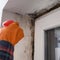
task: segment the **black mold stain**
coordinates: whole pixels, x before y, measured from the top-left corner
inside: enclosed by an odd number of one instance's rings
[[[59,8],[60,7],[60,3],[55,4],[57,5],[53,5],[41,10],[37,12],[36,10],[34,13],[27,14],[29,15],[29,16],[35,20],[41,16],[46,14],[50,12],[55,9]],[[50,8],[49,9],[49,7],[50,7]]]

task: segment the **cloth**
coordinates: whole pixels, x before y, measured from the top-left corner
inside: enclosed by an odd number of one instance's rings
[[[19,27],[19,24],[15,22],[6,27],[1,29],[0,34],[0,40],[2,40],[10,42],[13,46],[19,42],[24,36],[23,29]]]

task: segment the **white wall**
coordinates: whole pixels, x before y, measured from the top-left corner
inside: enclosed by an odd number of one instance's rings
[[[4,11],[3,14],[2,18],[2,22],[6,20],[11,19],[16,21],[19,22],[20,26],[23,28],[24,32],[24,37],[15,47],[14,56],[14,60],[32,60],[32,48],[31,41],[32,43],[31,34],[30,25],[31,27],[30,19],[27,17],[23,17],[19,15],[6,11]]]
[[[0,0],[0,27],[1,25],[1,21],[3,9],[8,0]]]
[[[34,60],[44,60],[44,39],[45,41],[44,36],[44,30],[46,30],[56,27],[60,27],[60,8],[57,9],[39,18],[35,21],[35,51]]]
[[[37,12],[39,11],[46,8],[48,9],[55,5],[55,4],[57,4],[58,0],[9,0],[7,4],[5,7],[5,9],[13,12],[16,12],[21,14],[26,14],[26,13],[34,13],[36,10]],[[52,6],[49,5],[52,5]],[[48,8],[47,8],[48,7]]]

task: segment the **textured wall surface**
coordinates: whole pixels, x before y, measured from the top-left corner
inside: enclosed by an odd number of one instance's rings
[[[25,17],[26,16],[21,16],[7,11],[3,11],[2,22],[8,19],[12,19],[18,22],[19,22],[20,26],[23,28],[24,32],[24,37],[17,45],[16,43],[14,54],[14,60],[32,60],[32,46],[31,42],[32,44],[31,32],[30,28],[31,24],[30,20],[27,16]]]

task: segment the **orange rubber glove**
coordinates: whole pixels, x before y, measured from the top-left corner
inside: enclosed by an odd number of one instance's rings
[[[18,23],[16,22],[14,22],[12,23],[6,27],[0,28],[0,40],[8,41],[9,42],[13,45],[17,44],[24,36],[24,34],[22,28],[20,28]]]

